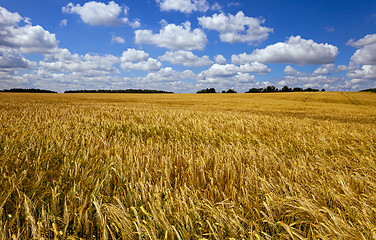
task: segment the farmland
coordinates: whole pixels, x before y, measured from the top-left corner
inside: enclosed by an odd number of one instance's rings
[[[199,94],[50,94],[0,93],[0,239],[9,239],[197,239],[376,239],[376,94],[366,93],[325,92],[321,93]]]

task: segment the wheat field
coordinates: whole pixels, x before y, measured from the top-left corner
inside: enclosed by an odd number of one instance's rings
[[[0,239],[376,239],[376,93],[358,93],[326,92],[322,93],[201,94],[30,94],[0,93]]]

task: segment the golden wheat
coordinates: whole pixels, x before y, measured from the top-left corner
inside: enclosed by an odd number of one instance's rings
[[[376,239],[376,95],[368,93],[348,93],[328,92],[324,93],[231,94],[194,95],[190,94],[161,95],[125,94],[0,94],[0,239],[208,239]]]

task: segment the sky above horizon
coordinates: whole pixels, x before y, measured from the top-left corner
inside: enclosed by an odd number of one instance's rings
[[[303,1],[299,0],[232,1],[216,0],[124,0],[104,1],[40,0],[1,0],[0,5],[0,89],[19,88],[37,88],[59,91],[83,89],[151,89],[171,91],[178,93],[192,93],[204,88],[214,88],[218,91],[233,89],[239,92],[273,85],[279,88],[283,86],[324,89],[331,91],[356,91],[368,88],[376,88],[376,0],[355,1],[349,0],[336,1],[330,0]]]

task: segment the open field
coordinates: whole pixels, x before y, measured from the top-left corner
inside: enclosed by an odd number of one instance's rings
[[[196,94],[150,95],[138,94],[0,94],[0,239],[199,239],[376,239],[376,93],[319,93],[231,94],[200,95]]]

